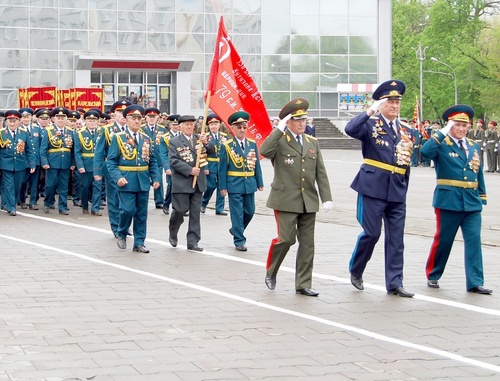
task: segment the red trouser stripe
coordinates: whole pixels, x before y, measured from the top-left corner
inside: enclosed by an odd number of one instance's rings
[[[435,261],[436,257],[436,252],[438,247],[440,243],[441,227],[441,211],[439,208],[435,208],[436,222],[436,231],[427,262],[426,269],[426,273],[427,279],[434,268]]]
[[[274,210],[275,218],[277,226],[277,229],[278,237],[273,239],[270,246],[268,253],[267,263],[266,265],[266,269],[267,271],[270,267],[272,262],[272,257],[274,246],[276,243],[280,242],[279,234],[280,236],[279,212],[278,210]]]

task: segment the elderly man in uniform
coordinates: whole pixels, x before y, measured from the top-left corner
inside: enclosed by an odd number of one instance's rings
[[[479,145],[481,150],[480,154],[481,162],[484,166],[484,148],[483,144],[485,131],[483,130],[484,123],[482,119],[478,119],[476,123],[476,128],[474,129],[469,129],[467,136],[469,139],[473,140]]]
[[[95,216],[101,216],[100,207],[102,180],[96,180],[93,175],[94,165],[95,146],[98,132],[97,127],[100,114],[99,110],[92,109],[84,113],[85,127],[75,133],[75,161],[77,169],[79,173],[82,213],[89,214],[88,206],[90,198],[91,204],[91,214]]]
[[[130,105],[122,112],[127,121],[127,127],[125,131],[114,134],[108,152],[107,166],[111,179],[117,185],[121,206],[117,236],[117,244],[120,249],[126,249],[126,237],[133,220],[134,243],[133,252],[150,253],[144,244],[147,230],[148,201],[151,183],[154,189],[159,188],[161,179],[154,153],[154,144],[151,138],[141,131],[141,122],[144,115],[144,107],[137,105]]]
[[[363,274],[381,234],[382,220],[385,228],[385,284],[388,294],[398,295],[402,297],[413,297],[413,294],[403,288],[404,239],[404,229],[406,214],[406,197],[408,188],[413,141],[412,128],[402,125],[398,119],[401,99],[405,91],[405,84],[397,80],[390,80],[381,84],[373,94],[374,103],[364,112],[350,120],[344,129],[348,135],[361,141],[364,161],[351,186],[358,193],[357,212],[357,219],[363,229],[357,240],[349,265],[351,276],[351,282],[356,289],[363,290]]]
[[[170,213],[170,206],[172,202],[172,175],[170,167],[170,163],[168,158],[169,140],[179,135],[180,134],[179,127],[180,129],[178,120],[181,115],[173,114],[165,117],[167,123],[168,131],[166,135],[160,141],[160,152],[162,163],[163,170],[165,171],[166,181],[166,186],[165,197],[163,203],[163,213],[167,215]]]
[[[46,184],[44,204],[43,210],[46,214],[50,212],[50,208],[55,202],[55,194],[57,188],[59,214],[68,215],[69,213],[67,202],[70,173],[75,167],[74,156],[74,140],[73,142],[74,131],[67,126],[67,119],[69,112],[65,107],[58,107],[51,110],[51,116],[54,120],[54,124],[46,128],[43,132],[40,150],[41,164],[46,171]]]
[[[116,102],[111,107],[109,111],[115,115],[115,120],[113,124],[108,124],[100,128],[98,138],[96,142],[94,154],[94,176],[95,180],[100,181],[104,178],[104,186],[106,190],[108,214],[111,230],[116,238],[118,233],[120,209],[120,203],[118,195],[118,186],[111,178],[108,171],[106,163],[110,144],[113,136],[119,132],[125,131],[126,125],[126,120],[123,116],[123,111],[132,104],[127,100],[121,100]]]
[[[187,234],[187,250],[201,251],[204,249],[197,244],[201,238],[200,214],[202,195],[206,188],[206,176],[202,167],[206,164],[206,155],[215,152],[214,144],[209,142],[205,133],[198,135],[194,133],[196,117],[190,115],[181,115],[178,120],[182,133],[169,140],[169,158],[172,175],[172,204],[173,210],[170,216],[169,225],[169,242],[175,248],[178,243],[178,231],[184,220],[184,214],[189,211],[189,224]],[[199,144],[204,144],[200,148]]]
[[[274,209],[275,217],[279,236],[272,241],[267,260],[265,283],[269,289],[274,290],[276,286],[276,279],[279,268],[290,248],[298,240],[299,244],[297,250],[295,283],[296,293],[308,296],[319,296],[318,292],[311,289],[314,257],[314,234],[316,215],[319,209],[319,196],[321,198],[325,212],[329,212],[333,207],[331,192],[326,169],[322,157],[318,141],[312,136],[305,134],[307,111],[310,102],[303,98],[297,98],[285,105],[279,115],[281,122],[264,141],[260,148],[260,155],[271,159],[274,169],[274,177],[271,187],[271,191],[267,203],[267,207]]]
[[[220,159],[219,155],[224,142],[227,142],[227,134],[220,131],[221,121],[216,114],[210,114],[207,118],[207,124],[210,131],[208,134],[208,139],[214,144],[215,152],[207,156],[208,164],[206,168],[207,184],[207,190],[204,192],[202,200],[201,212],[205,213],[208,204],[215,190],[216,191],[215,210],[215,214],[218,215],[226,216],[228,212],[225,212],[225,197],[220,193],[219,174],[219,163]]]
[[[483,287],[484,281],[481,242],[481,212],[483,207],[487,202],[486,191],[480,154],[481,148],[474,140],[465,138],[469,125],[469,121],[474,117],[474,110],[468,105],[456,105],[447,109],[443,114],[442,119],[448,122],[446,126],[432,135],[431,139],[422,147],[422,155],[430,159],[434,160],[437,179],[437,185],[434,191],[433,204],[435,210],[437,226],[435,235],[426,266],[427,285],[432,288],[440,288],[438,281],[443,273],[452,248],[455,237],[459,227],[462,231],[465,250],[465,260],[466,288],[468,292],[483,294],[491,294],[492,290]]]
[[[232,225],[229,231],[232,236],[236,250],[241,251],[247,251],[246,243],[245,230],[252,219],[255,212],[255,193],[257,190],[262,191],[264,186],[257,145],[255,141],[246,137],[247,124],[250,119],[250,115],[246,112],[240,111],[234,113],[228,118],[228,122],[232,127],[235,134],[234,138],[225,142],[220,153],[219,178],[219,183],[220,193],[224,196],[228,195],[231,221]]]
[[[165,127],[158,124],[159,114],[160,116],[160,110],[154,107],[150,107],[145,109],[145,115],[146,123],[141,126],[141,130],[149,136],[152,140],[155,146],[154,152],[156,161],[158,166],[158,170],[161,175],[162,172],[162,164],[161,162],[159,146],[162,136],[166,134],[167,130]],[[154,197],[155,205],[156,209],[163,209],[164,205],[164,194],[163,181],[160,181],[160,187],[154,190]]]
[[[26,167],[30,167],[30,173],[34,173],[36,166],[36,158],[33,145],[31,138],[25,128],[20,127],[22,114],[16,110],[9,110],[4,113],[7,125],[6,129],[0,127],[0,169],[2,172],[1,182],[2,180],[2,200],[5,204],[5,208],[10,216],[16,216],[16,206],[19,201],[21,184],[25,176]]]

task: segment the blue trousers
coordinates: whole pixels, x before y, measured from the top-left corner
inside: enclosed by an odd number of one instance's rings
[[[170,206],[172,202],[172,182],[171,177],[170,175],[166,175],[166,182],[167,188],[165,193],[164,204],[163,202],[164,208],[168,209]],[[163,173],[163,170],[162,172],[159,173]]]
[[[40,167],[36,166],[35,172],[31,173],[29,167],[25,171],[25,176],[22,183],[20,191],[20,199],[21,203],[25,203],[27,196],[29,196],[29,204],[34,206],[37,202],[38,198],[38,185],[40,173]]]
[[[79,173],[81,194],[82,208],[84,210],[88,210],[88,202],[91,197],[91,212],[97,212],[100,210],[101,194],[101,188],[102,180],[98,181],[94,179],[93,172]]]
[[[60,211],[64,210],[68,210],[67,199],[70,174],[70,169],[60,169],[50,168],[46,170],[46,184],[44,206],[49,207],[55,203],[55,193],[57,188],[58,198],[58,208]]]
[[[381,234],[382,222],[384,222],[385,234],[384,252],[385,254],[385,275],[386,289],[389,290],[403,286],[403,268],[404,260],[403,256],[404,248],[404,230],[406,211],[406,203],[402,202],[390,202],[358,194],[357,213],[357,219],[364,230],[358,237],[349,265],[349,270],[352,275],[358,278],[362,277],[364,271],[368,262],[371,258],[375,246],[378,241]]]
[[[218,184],[218,176],[215,172],[214,174],[210,173],[207,177],[207,188],[203,195],[202,202],[202,206],[205,207],[207,206],[215,190],[216,194],[215,209],[216,213],[220,213],[224,211],[225,198],[220,194]]]
[[[121,238],[125,238],[133,220],[134,247],[137,246],[143,245],[146,237],[148,208],[149,192],[136,192],[118,191],[118,195],[120,200],[121,209],[119,215],[119,225],[117,233],[117,236]]]
[[[246,238],[244,235],[244,231],[252,219],[255,212],[255,193],[244,194],[236,193],[229,193],[228,196],[229,200],[230,216],[232,225],[231,230],[233,234],[233,241],[235,246],[241,245],[246,243]]]
[[[20,192],[21,184],[23,180],[25,175],[24,170],[16,171],[2,170],[2,202],[5,206],[8,212],[15,211],[18,202],[20,197]]]
[[[111,179],[108,174],[107,176],[103,177],[105,181],[105,185],[107,197],[107,201],[108,217],[113,234],[117,237],[119,225],[120,205],[120,199],[118,193],[118,187]]]

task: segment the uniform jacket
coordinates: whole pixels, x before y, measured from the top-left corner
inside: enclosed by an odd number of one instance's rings
[[[75,165],[74,156],[74,148],[73,129],[64,126],[64,132],[62,136],[57,128],[53,125],[49,125],[43,130],[40,151],[41,165],[44,166],[48,164],[52,169],[69,169],[70,167]]]
[[[108,124],[98,128],[98,137],[95,145],[94,156],[94,167],[93,171],[95,176],[108,176],[108,173],[106,163],[109,148],[113,135],[121,131],[121,129],[115,124]]]
[[[277,210],[298,213],[313,213],[319,211],[319,196],[323,202],[332,200],[331,192],[328,177],[317,139],[309,135],[303,135],[303,147],[296,141],[288,130],[284,132],[276,128],[270,134],[260,147],[260,155],[271,159],[274,169],[274,176],[269,197],[267,203],[268,207]]]
[[[245,150],[244,152],[236,139],[231,139],[224,143],[220,150],[219,177],[219,189],[225,189],[230,193],[248,194],[256,192],[260,188],[264,186],[262,172],[259,157],[258,149],[255,141],[245,138]]]
[[[124,177],[128,182],[125,186],[117,188],[119,191],[130,192],[148,192],[153,182],[160,182],[161,178],[153,150],[154,146],[150,137],[139,130],[139,145],[136,144],[132,135],[128,130],[114,134],[112,138],[108,153],[107,168],[112,181],[116,184],[120,178]],[[142,168],[148,168],[145,170],[139,170]]]
[[[167,129],[164,127],[157,124],[155,125],[153,130],[151,130],[150,126],[147,124],[145,124],[141,126],[141,130],[149,136],[154,144],[155,147],[154,152],[156,161],[158,165],[158,166],[162,166],[162,162],[161,162],[159,146],[163,135],[167,134]]]
[[[87,127],[85,127],[76,132],[75,137],[75,150],[74,148],[75,156],[75,162],[78,169],[84,168],[86,172],[93,172],[94,168],[95,145],[96,143],[99,131],[96,128],[93,135]]]
[[[492,129],[487,129],[485,132],[484,138],[483,145],[487,150],[494,150],[499,139],[498,137],[498,133],[496,130]]]
[[[35,123],[31,123],[30,126],[30,130],[26,129],[26,130],[31,138],[33,144],[35,156],[35,161],[37,166],[40,166],[40,147],[42,136],[42,130],[43,130],[39,125]],[[20,126],[24,128],[26,128],[24,126]],[[26,167],[29,168],[29,166]]]
[[[164,171],[170,170],[170,165],[168,152],[169,150],[169,141],[171,137],[170,133],[168,133],[161,136],[158,147],[159,155],[160,159],[160,163]]]
[[[403,126],[396,120],[395,122],[399,132],[396,138],[394,132],[386,123],[382,116],[370,118],[364,111],[349,121],[345,128],[345,132],[350,136],[361,141],[363,159],[371,159],[392,166],[399,167],[406,170],[405,174],[400,174],[364,163],[352,183],[351,188],[363,195],[392,202],[405,202],[410,172],[410,162],[413,148],[414,140],[411,128]]]
[[[436,208],[455,211],[462,211],[469,212],[482,210],[482,205],[486,203],[486,192],[481,159],[480,146],[475,142],[466,138],[466,144],[468,147],[468,155],[467,159],[454,140],[448,136],[445,137],[441,132],[437,132],[431,138],[421,149],[421,155],[429,159],[434,160],[437,179],[456,180],[470,182],[477,182],[477,188],[465,188],[447,185],[437,185],[434,192],[433,205]]]
[[[485,131],[481,129],[477,128],[476,129],[470,130],[469,131],[467,135],[468,138],[476,142],[480,146],[481,150],[484,150],[483,144],[484,140]]]
[[[221,151],[221,147],[223,150],[223,145],[227,140],[227,134],[219,131],[215,136],[212,132],[209,132],[207,136],[208,136],[209,140],[213,143],[215,151],[212,153],[207,155],[208,164],[206,169],[208,169],[210,174],[217,174],[219,171],[219,164]]]
[[[172,193],[194,193],[195,191],[204,192],[206,189],[206,176],[203,167],[196,181],[195,189],[192,185],[193,177],[190,173],[192,169],[196,164],[197,158],[197,148],[191,146],[187,137],[182,133],[174,138],[171,138],[169,142],[169,151],[168,153],[170,165],[172,172]],[[209,142],[205,147],[206,153],[210,154],[215,151],[213,143]],[[198,135],[194,134],[192,137],[195,142],[199,140]]]
[[[3,128],[0,129],[0,169],[11,171],[25,171],[26,168],[35,168],[36,164],[36,156],[32,141],[26,130],[22,127],[18,127],[16,132],[15,141],[13,138],[9,129]]]

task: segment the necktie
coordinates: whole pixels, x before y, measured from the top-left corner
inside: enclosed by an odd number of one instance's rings
[[[137,133],[135,131],[133,134],[136,145],[138,145]]]
[[[13,141],[15,141],[16,137],[16,131],[12,131]]]
[[[241,148],[244,153],[245,151],[245,147],[243,141],[239,144],[241,144]]]
[[[63,135],[64,137],[64,129],[62,129],[59,131],[60,133],[61,138]]]
[[[464,141],[460,140],[457,142],[459,143],[459,147],[466,157],[467,157],[467,154],[465,146],[464,147],[463,142]]]
[[[390,124],[389,125],[391,129],[395,134],[396,138],[397,137],[397,133],[394,127],[394,125],[392,121],[388,123]]]
[[[302,145],[301,136],[299,135],[296,136],[297,142],[301,145]]]

